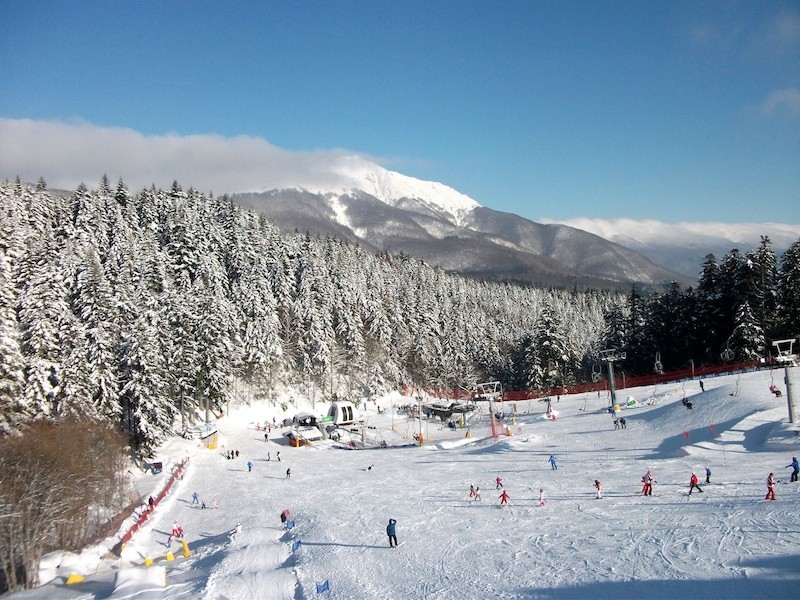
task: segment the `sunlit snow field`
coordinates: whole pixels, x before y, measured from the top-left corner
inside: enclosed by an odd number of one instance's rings
[[[256,425],[312,408],[303,404],[285,412],[271,403],[242,405],[218,421],[222,448],[210,451],[180,438],[164,446],[163,457],[191,457],[183,479],[123,550],[122,559],[97,561],[98,551],[66,556],[49,584],[12,598],[126,598],[291,599],[315,598],[370,599],[669,598],[800,598],[800,485],[788,483],[791,469],[784,468],[798,452],[797,426],[789,424],[782,369],[772,373],[784,396],[777,399],[767,390],[772,380],[769,371],[707,379],[702,394],[697,381],[617,391],[620,405],[632,398],[640,407],[622,409],[628,428],[615,431],[605,393],[564,396],[552,402],[557,420],[544,419],[545,403],[533,401],[503,404],[511,434],[491,438],[487,406],[470,420],[469,439],[464,428],[452,431],[438,419],[423,422],[425,445],[401,447],[421,425],[390,409],[411,400],[397,396],[380,399],[381,415],[371,402],[365,414],[371,432],[387,440],[389,449],[339,450],[328,441],[301,448],[290,447],[274,431],[268,443]],[[141,582],[139,595],[114,589],[116,570],[141,566],[147,556],[168,569],[165,589]],[[165,543],[175,519],[183,527],[192,555],[183,559],[178,544],[172,544],[178,558],[167,564]],[[138,475],[137,486],[145,498],[163,483],[162,476]],[[400,548],[389,549],[385,528],[389,518],[396,519]],[[656,481],[653,497],[641,497],[641,476],[650,469]],[[778,477],[777,502],[764,501],[768,473]],[[495,480],[499,475],[510,497],[510,506],[499,508]],[[70,571],[88,574],[86,581],[70,587],[63,584]],[[697,472],[703,492],[687,496],[691,472]],[[295,527],[284,531],[278,516],[283,509],[291,511]],[[194,491],[210,506],[215,499],[220,508],[203,510],[191,503]],[[481,487],[481,502],[468,498],[470,484]],[[603,483],[603,499],[595,499],[594,479]],[[228,461],[222,452],[238,448],[241,457]],[[712,469],[711,485],[704,484],[706,465]],[[559,461],[555,471],[547,460],[552,452]],[[330,590],[317,594],[317,585],[327,581]],[[545,506],[538,507],[539,488],[544,490]],[[680,403],[685,396],[694,404],[690,411]]]

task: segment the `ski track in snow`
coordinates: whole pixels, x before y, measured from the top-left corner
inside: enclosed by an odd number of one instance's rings
[[[520,403],[512,437],[489,438],[485,411],[474,418],[471,441],[432,420],[426,427],[433,440],[427,446],[356,451],[337,450],[324,443],[308,448],[289,448],[273,433],[268,444],[254,425],[276,414],[270,403],[243,407],[218,422],[223,448],[213,451],[194,447],[184,478],[127,547],[122,557],[133,564],[166,553],[164,542],[173,519],[185,528],[193,556],[168,564],[168,585],[159,598],[248,599],[411,599],[650,598],[798,598],[800,582],[800,485],[777,485],[778,502],[764,501],[766,475],[772,470],[778,479],[788,480],[787,464],[800,445],[794,431],[785,424],[785,398],[773,399],[767,390],[768,372],[706,380],[705,394],[692,382],[659,390],[656,404],[623,411],[628,429],[614,432],[605,397],[562,396],[556,423],[542,419],[543,403]],[[52,584],[16,598],[109,598]],[[390,550],[384,528],[390,517],[397,519],[399,548]],[[369,413],[370,424],[385,432],[391,430],[390,414]],[[651,469],[655,478],[653,497],[641,496],[641,475]],[[220,509],[201,510],[190,503],[193,490],[208,503],[217,498]],[[501,476],[511,504],[500,509],[494,478]],[[650,387],[622,391],[642,403],[656,395]],[[395,431],[410,435],[420,425],[395,416]],[[297,526],[283,531],[278,517],[288,507]],[[703,492],[687,495],[692,470],[699,475]],[[481,487],[482,502],[468,499],[470,483]],[[603,481],[603,499],[594,498],[593,479]],[[234,447],[243,453],[235,460],[224,459],[223,452]],[[696,407],[688,412],[679,401],[686,392]],[[315,587],[327,579],[332,589],[319,596]],[[551,452],[559,458],[557,471],[546,462]],[[545,488],[545,507],[538,507],[538,488]],[[712,484],[704,484],[706,464],[712,467]],[[255,465],[251,474],[244,465],[249,458]],[[736,398],[729,396],[737,384],[741,391]],[[283,462],[274,460],[280,448]]]

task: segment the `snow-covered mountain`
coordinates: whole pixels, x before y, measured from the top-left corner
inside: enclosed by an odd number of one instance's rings
[[[329,235],[356,242],[375,251],[403,252],[453,272],[492,279],[514,280],[549,285],[606,287],[624,285],[634,281],[656,286],[674,280],[687,284],[688,278],[658,265],[629,249],[577,228],[559,224],[540,224],[510,213],[499,212],[482,206],[471,198],[441,183],[424,181],[391,171],[358,157],[345,157],[333,167],[335,184],[268,190],[258,193],[233,194],[234,201],[254,208],[286,231],[306,231],[319,235]]]

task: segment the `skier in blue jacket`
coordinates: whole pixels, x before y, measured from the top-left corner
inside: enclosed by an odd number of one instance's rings
[[[555,456],[556,455],[551,454],[549,458],[549,461],[551,465],[551,469],[553,470],[557,470],[557,460]]]
[[[390,518],[387,526],[386,531],[389,541],[390,547],[397,547],[398,543],[397,544],[396,529],[396,520]]]
[[[784,468],[793,467],[793,473],[792,471],[790,482],[798,482],[798,472],[800,472],[800,465],[798,461],[797,457],[793,457],[791,463]]]

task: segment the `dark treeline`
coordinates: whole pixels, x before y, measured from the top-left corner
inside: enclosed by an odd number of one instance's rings
[[[743,254],[734,248],[719,261],[710,253],[702,264],[698,286],[683,291],[674,283],[666,292],[646,297],[634,286],[624,305],[615,306],[606,316],[607,329],[603,342],[606,346],[626,351],[625,369],[632,373],[641,374],[654,369],[657,361],[667,370],[687,368],[690,364],[715,364],[724,361],[750,361],[777,355],[771,341],[796,338],[800,335],[800,240],[794,243],[784,254],[779,264],[768,237],[762,236],[761,246]]]
[[[121,181],[113,187],[105,177],[94,191],[82,185],[71,195],[51,194],[42,179],[35,187],[2,181],[0,190],[0,432],[8,433],[36,420],[74,417],[102,422],[125,430],[137,452],[146,456],[177,428],[187,428],[203,410],[223,410],[238,381],[267,396],[276,385],[295,385],[314,402],[345,393],[362,397],[404,385],[473,389],[478,381],[500,380],[506,389],[546,389],[589,379],[599,350],[611,346],[628,351],[627,372],[648,372],[658,351],[666,368],[675,368],[688,362],[719,362],[719,353],[729,346],[740,358],[763,352],[769,336],[787,337],[798,331],[797,246],[787,254],[780,272],[766,240],[760,249],[741,257],[735,250],[719,265],[710,257],[697,290],[674,290],[646,297],[636,291],[627,296],[608,291],[549,290],[471,280],[449,274],[404,255],[372,254],[344,241],[283,234],[264,218],[229,201],[174,184],[170,190],[151,188],[132,194]]]

